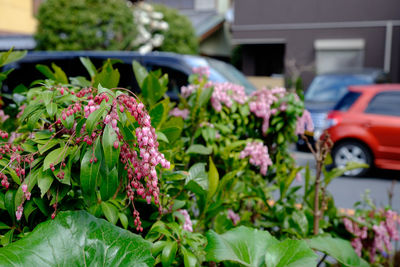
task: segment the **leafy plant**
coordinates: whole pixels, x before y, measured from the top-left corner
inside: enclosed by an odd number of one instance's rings
[[[36,266],[62,266],[66,265],[73,266],[82,266],[86,265],[95,266],[101,265],[110,266],[130,266],[134,262],[136,266],[153,266],[154,260],[151,255],[151,243],[145,240],[141,237],[121,228],[115,226],[101,219],[96,218],[84,211],[68,211],[60,213],[54,220],[47,221],[37,226],[34,231],[22,239],[7,246],[0,249],[0,265],[4,266],[8,265],[19,266],[35,265]]]

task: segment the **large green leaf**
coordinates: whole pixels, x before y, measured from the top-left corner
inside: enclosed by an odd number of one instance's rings
[[[354,267],[359,266],[368,266],[370,265],[358,256],[349,242],[345,240],[338,238],[334,238],[330,236],[317,236],[307,240],[310,247],[316,250],[323,252],[336,259],[337,261],[346,266],[350,266]]]
[[[114,142],[118,142],[119,143],[117,134],[113,128],[108,123],[105,128],[102,137],[102,147],[103,147],[105,163],[110,170],[115,166],[118,164],[119,157],[120,153],[120,146],[118,146],[117,150],[114,146]]]
[[[303,267],[316,266],[318,257],[312,250],[308,247],[306,242],[302,240],[292,240],[288,239],[278,243],[270,246],[266,252],[265,258],[265,262],[268,267]]]
[[[49,220],[37,226],[32,233],[22,239],[3,248],[0,248],[0,266],[116,266],[153,266],[154,260],[151,255],[151,243],[145,240],[141,237],[121,228],[115,226],[102,219],[97,218],[84,211],[69,211],[59,213],[55,220]]]
[[[212,230],[208,231],[206,235],[208,242],[206,249],[207,255],[207,260],[216,262],[227,261],[231,261],[246,266],[263,266],[267,249],[278,242],[278,241],[267,232],[242,226],[240,226],[220,235],[216,233]]]
[[[153,107],[150,111],[149,114],[151,118],[151,123],[154,128],[158,128],[158,127],[162,121],[164,116],[164,107],[163,103],[159,103]]]

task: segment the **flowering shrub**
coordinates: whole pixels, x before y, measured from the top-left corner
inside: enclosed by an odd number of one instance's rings
[[[369,205],[370,209],[357,209],[355,214],[352,216],[347,216],[342,219],[346,230],[352,235],[352,239],[351,243],[358,255],[369,259],[370,262],[378,265],[381,264],[387,264],[391,260],[389,256],[393,255],[393,242],[400,240],[399,228],[400,226],[400,217],[398,213],[389,209],[378,209],[373,205]]]
[[[74,217],[62,223],[64,228],[81,215],[63,211],[84,209],[98,217],[105,217],[109,222],[141,234],[153,244],[151,252],[155,260],[145,259],[148,264],[196,266],[206,261],[222,262],[226,261],[257,266],[269,266],[273,259],[279,259],[279,264],[307,262],[310,266],[317,263],[318,256],[312,249],[328,254],[346,266],[366,266],[347,241],[327,235],[313,237],[313,179],[307,169],[304,178],[304,195],[297,194],[301,186],[291,186],[301,169],[295,166],[288,153],[286,141],[296,138],[296,123],[303,113],[302,104],[295,94],[279,89],[246,95],[241,86],[224,83],[213,83],[208,81],[206,69],[196,69],[190,80],[193,84],[183,88],[180,102],[176,104],[163,97],[167,89],[167,77],[158,72],[148,72],[137,63],[133,62],[135,75],[142,90],[141,95],[137,96],[117,86],[119,77],[109,61],[99,71],[94,68],[88,59],[81,59],[91,75],[91,81],[75,81],[73,86],[67,78],[60,81],[48,79],[25,92],[17,132],[20,136],[11,143],[6,133],[0,151],[3,156],[0,163],[3,167],[0,178],[3,186],[0,190],[0,209],[2,246],[18,240],[14,245],[26,249],[33,238],[37,238],[39,229],[52,228],[52,238],[57,234],[54,225],[69,216]],[[331,198],[327,197],[326,187],[337,173],[336,169],[334,173],[326,172],[321,195],[321,211],[319,232],[340,234],[340,227],[331,223],[340,218]],[[115,228],[106,233],[120,242],[120,233]],[[295,257],[286,259],[281,247],[288,248]],[[259,114],[256,110],[251,111],[250,105],[259,105],[266,113]],[[148,243],[142,242],[145,253],[149,254]],[[85,215],[90,228],[94,220]],[[36,224],[52,218],[54,223]],[[52,73],[51,77],[64,77],[54,66],[59,75]],[[6,256],[9,251],[0,249],[0,264],[3,250]],[[267,232],[243,226],[264,228]],[[108,243],[108,238],[95,244]],[[93,248],[80,248],[87,253]],[[265,114],[269,114],[267,130]],[[273,191],[278,191],[279,197],[274,197]],[[25,237],[33,228],[35,233]],[[259,102],[258,95],[267,103]],[[276,143],[283,137],[285,142]]]

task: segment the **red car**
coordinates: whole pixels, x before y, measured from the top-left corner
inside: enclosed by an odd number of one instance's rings
[[[332,157],[334,164],[338,167],[345,166],[347,162],[353,161],[363,163],[367,163],[370,167],[374,166],[379,168],[396,170],[400,170],[400,84],[383,84],[379,85],[357,86],[350,87],[348,93],[338,102],[333,111],[328,114],[327,130],[334,144],[332,151]],[[348,176],[361,176],[367,173],[368,169],[356,169],[345,173]]]

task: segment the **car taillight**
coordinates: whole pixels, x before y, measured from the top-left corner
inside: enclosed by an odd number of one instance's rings
[[[328,129],[334,126],[335,126],[340,123],[341,119],[341,117],[334,113],[329,113],[331,114],[328,114],[326,121],[325,129]]]

